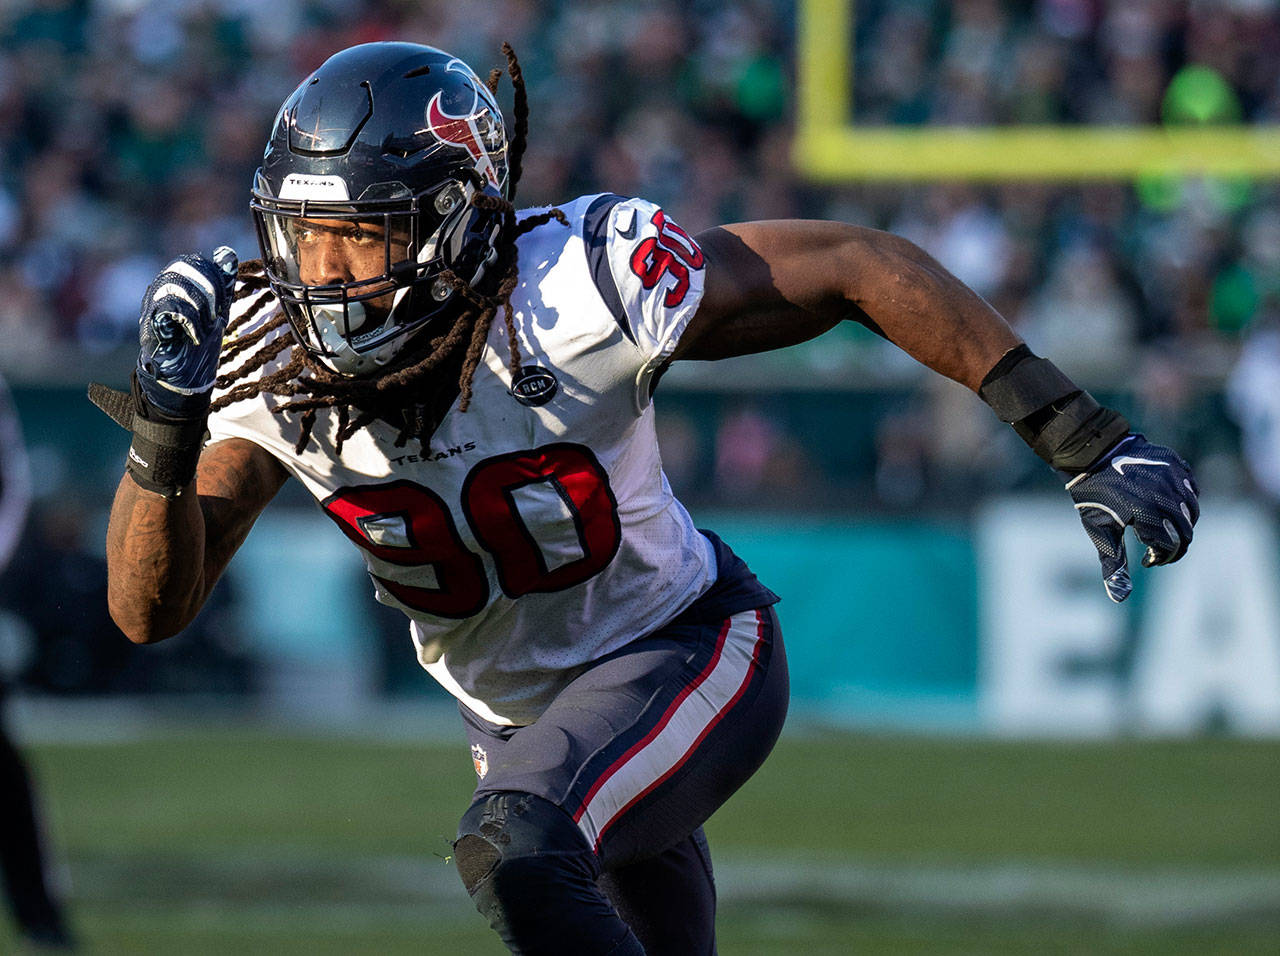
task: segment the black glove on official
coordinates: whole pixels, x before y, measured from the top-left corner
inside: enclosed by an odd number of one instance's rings
[[[1149,443],[1140,433],[1123,439],[1085,472],[1071,478],[1067,485],[1087,534],[1099,553],[1106,591],[1112,602],[1123,602],[1132,590],[1124,543],[1124,530],[1130,524],[1147,550],[1141,564],[1145,567],[1171,563],[1182,557],[1191,541],[1195,524],[1199,516],[1198,489],[1187,463],[1169,448]]]

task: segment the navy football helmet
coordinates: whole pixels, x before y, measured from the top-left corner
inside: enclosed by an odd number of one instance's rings
[[[332,56],[291,94],[280,110],[253,187],[251,203],[268,280],[302,347],[331,370],[350,377],[377,374],[438,318],[449,313],[456,291],[439,277],[446,269],[474,287],[496,257],[501,215],[471,206],[477,192],[508,198],[508,140],[500,109],[487,85],[463,61],[430,46],[398,42],[356,45]]]

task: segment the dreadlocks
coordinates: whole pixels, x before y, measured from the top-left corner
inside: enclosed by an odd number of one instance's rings
[[[336,374],[312,358],[289,334],[279,335],[237,365],[235,360],[288,324],[282,310],[253,331],[238,335],[273,302],[261,259],[241,263],[236,298],[253,300],[226,332],[231,341],[223,350],[216,387],[228,390],[211,405],[213,411],[264,393],[288,397],[275,411],[301,413],[301,433],[295,447],[299,454],[311,439],[318,409],[335,408],[338,416],[337,451],[359,429],[380,418],[400,424],[395,443],[399,448],[415,437],[426,451],[436,422],[423,406],[424,388],[439,370],[459,362],[459,411],[467,411],[472,393],[472,379],[480,362],[491,325],[500,309],[503,313],[510,349],[508,367],[514,379],[522,363],[509,298],[519,282],[516,238],[554,219],[568,226],[564,213],[555,208],[517,222],[513,201],[521,172],[528,131],[528,99],[522,72],[511,45],[502,44],[514,92],[515,128],[509,151],[510,199],[477,193],[470,202],[475,208],[502,216],[495,274],[499,278],[491,296],[479,292],[449,270],[440,277],[462,301],[451,328],[426,342],[426,349],[375,378],[355,379]],[[288,349],[288,360],[277,370],[255,381],[245,379]],[[492,70],[487,85],[495,93],[502,70]]]

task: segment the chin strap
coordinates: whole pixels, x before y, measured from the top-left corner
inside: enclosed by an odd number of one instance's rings
[[[179,418],[167,415],[147,400],[140,387],[135,372],[131,380],[131,392],[123,392],[98,383],[90,383],[88,390],[88,399],[117,423],[134,434],[128,454],[126,469],[139,486],[168,498],[178,497],[193,482],[200,453],[207,433],[208,400],[202,413],[190,418]]]

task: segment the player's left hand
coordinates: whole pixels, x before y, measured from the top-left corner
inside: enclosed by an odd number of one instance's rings
[[[1107,596],[1116,603],[1126,600],[1132,589],[1124,543],[1125,527],[1132,525],[1139,540],[1148,547],[1142,561],[1144,568],[1180,560],[1192,540],[1193,528],[1199,516],[1198,489],[1189,467],[1173,450],[1148,442],[1142,435],[1132,434],[1122,440],[1087,471],[1066,484],[1085,529],[1099,553]]]

